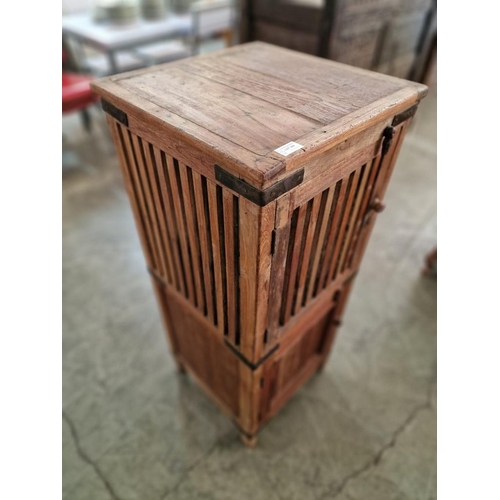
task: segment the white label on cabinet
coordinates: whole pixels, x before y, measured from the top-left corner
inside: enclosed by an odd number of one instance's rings
[[[287,156],[292,153],[304,147],[300,144],[292,141],[274,150],[276,152],[284,156]]]

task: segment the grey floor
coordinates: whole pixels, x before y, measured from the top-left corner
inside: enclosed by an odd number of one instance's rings
[[[436,95],[432,92],[422,104],[400,156],[386,199],[387,210],[380,215],[331,357],[323,373],[314,377],[261,432],[256,450],[244,449],[232,424],[187,376],[178,376],[169,353],[112,147],[99,120],[92,136],[84,133],[76,117],[64,118],[63,193],[63,499],[160,500],[164,499],[367,500],[436,499],[436,280],[419,275],[424,256],[436,244]]]

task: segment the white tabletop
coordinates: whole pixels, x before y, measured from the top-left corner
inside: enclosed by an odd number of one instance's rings
[[[149,21],[138,19],[129,25],[114,25],[103,23],[94,23],[91,13],[73,14],[62,17],[62,28],[63,34],[76,36],[105,50],[115,50],[126,49],[157,40],[187,35],[191,33],[192,27],[192,19],[190,14],[180,15],[169,13],[165,19],[157,21]]]

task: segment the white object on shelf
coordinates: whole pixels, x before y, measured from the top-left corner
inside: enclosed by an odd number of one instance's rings
[[[146,62],[145,63],[150,65],[164,63],[191,56],[190,48],[180,40],[170,40],[172,41],[161,42],[139,47],[133,52]]]
[[[191,13],[193,17],[193,27],[192,36],[193,52],[197,54],[200,50],[200,42],[221,35],[233,32],[235,21],[235,9],[233,0],[198,0],[191,5]]]
[[[117,52],[115,58],[117,69],[116,73],[120,73],[140,68],[145,66],[144,61],[139,57],[130,51]],[[104,54],[99,54],[85,58],[86,65],[92,74],[96,76],[104,76],[112,74],[113,72],[110,65],[108,57]]]

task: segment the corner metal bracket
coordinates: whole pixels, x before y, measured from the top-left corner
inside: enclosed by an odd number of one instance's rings
[[[128,117],[126,113],[115,106],[108,101],[101,97],[101,106],[104,112],[105,112],[111,116],[124,125],[128,127]]]
[[[223,169],[219,165],[215,165],[215,179],[221,184],[261,207],[266,205],[297,186],[303,182],[304,176],[304,170],[302,169],[292,173],[291,175],[277,182],[264,190],[260,190],[251,185],[244,180],[237,177]]]
[[[244,357],[238,349],[233,345],[224,337],[224,342],[227,347],[247,366],[253,371],[254,371],[265,361],[279,348],[280,344],[277,344],[255,363],[253,363]],[[155,271],[148,267],[147,268],[148,272],[158,283],[162,288],[166,287],[166,283]]]
[[[418,107],[418,103],[407,109],[401,113],[393,117],[392,126],[395,127],[400,124],[414,116],[416,112]]]
[[[227,347],[246,365],[253,371],[254,371],[267,359],[279,348],[279,344],[277,344],[259,360],[255,364],[246,359],[231,343],[224,339],[224,341]]]

